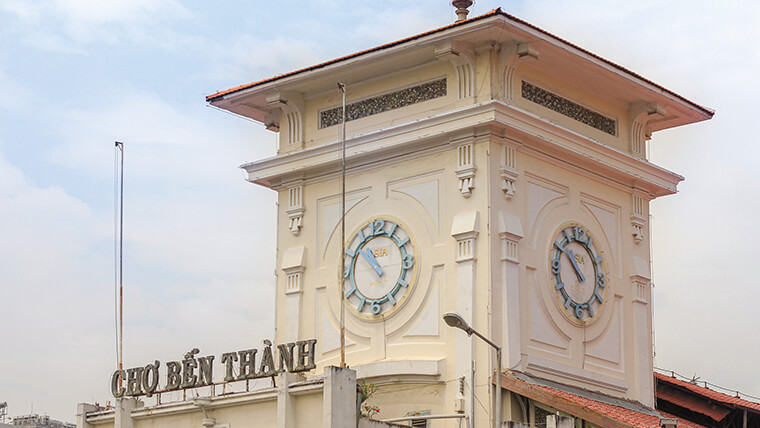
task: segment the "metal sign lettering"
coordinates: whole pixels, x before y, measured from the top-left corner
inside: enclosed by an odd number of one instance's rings
[[[114,372],[111,379],[111,391],[115,397],[151,395],[155,393],[213,385],[213,366],[214,356],[196,357],[200,352],[197,347],[185,354],[182,361],[171,361],[166,363],[166,381],[164,390],[158,390],[160,361],[156,360],[153,364]],[[235,381],[270,377],[283,372],[296,373],[316,369],[315,358],[316,339],[311,339],[278,345],[274,351],[271,341],[265,340],[263,349],[260,354],[257,348],[222,354],[221,361],[225,368],[224,383]],[[257,354],[261,356],[257,362]]]

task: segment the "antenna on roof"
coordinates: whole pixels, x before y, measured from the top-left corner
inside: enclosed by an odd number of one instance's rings
[[[468,8],[473,4],[473,0],[454,0],[451,4],[458,9],[456,11],[457,17],[456,22],[462,21],[466,20],[469,12]]]

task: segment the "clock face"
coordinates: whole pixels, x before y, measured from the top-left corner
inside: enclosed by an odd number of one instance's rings
[[[398,222],[382,219],[376,219],[362,226],[347,243],[344,259],[345,267],[343,276],[344,280],[344,291],[346,299],[360,314],[387,315],[399,308],[412,287],[416,262],[411,235]]]
[[[585,321],[593,319],[599,312],[604,301],[606,286],[606,275],[604,271],[604,258],[587,229],[579,225],[570,225],[560,230],[555,236],[550,253],[550,266],[551,280],[556,296],[566,315],[577,321]]]

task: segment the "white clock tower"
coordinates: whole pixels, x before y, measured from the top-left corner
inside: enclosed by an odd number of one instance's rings
[[[452,414],[463,410],[482,426],[493,419],[494,382],[503,384],[503,420],[529,422],[556,408],[518,390],[522,384],[593,394],[646,408],[654,408],[648,210],[649,200],[674,193],[682,177],[647,161],[645,145],[654,132],[709,119],[713,112],[620,66],[497,9],[489,13],[362,52],[211,95],[208,103],[260,122],[280,136],[277,156],[243,165],[249,181],[279,193],[276,313],[276,343],[317,338],[317,368],[340,364],[340,306],[344,304],[346,361],[360,378],[380,386],[374,399],[384,418],[418,414]],[[457,312],[469,325],[504,348],[503,366],[498,368],[491,347],[443,323],[444,312]],[[304,394],[283,401],[291,410],[279,419],[281,426],[300,426],[322,396]],[[345,240],[341,234],[341,82],[347,86]]]

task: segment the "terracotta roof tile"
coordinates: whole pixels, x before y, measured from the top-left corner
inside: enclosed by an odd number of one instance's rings
[[[698,396],[690,392],[677,388],[670,387],[661,383],[656,390],[657,399],[707,416],[715,421],[722,421],[732,410],[724,406],[716,406],[700,395]]]
[[[660,418],[647,414],[583,397],[579,396],[555,389],[543,386],[536,386],[556,395],[561,396],[586,408],[608,416],[636,427],[659,427]]]
[[[660,417],[656,416],[657,412],[650,410],[646,413],[640,404],[631,402],[629,406],[623,408],[624,400],[612,398],[607,402],[596,400],[588,397],[540,384],[527,382],[510,374],[503,374],[502,379],[502,387],[568,413],[601,426],[660,428]],[[642,408],[642,411],[632,410],[636,407]],[[610,404],[616,401],[622,405]],[[599,396],[598,392],[592,394]]]
[[[682,381],[676,378],[659,373],[654,373],[657,380],[689,391],[720,403],[732,406],[744,408],[760,412],[760,404],[755,402],[750,401],[715,391],[711,389],[699,386],[688,382]]]

